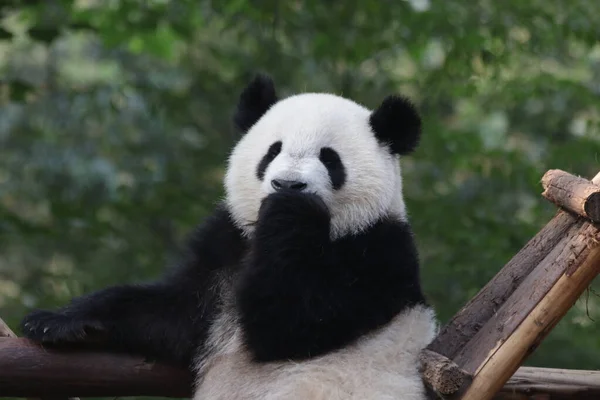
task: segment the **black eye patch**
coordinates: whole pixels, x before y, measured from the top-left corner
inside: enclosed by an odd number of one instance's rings
[[[257,171],[257,175],[258,179],[262,181],[266,170],[269,165],[276,157],[281,151],[282,145],[282,141],[277,141],[270,146],[267,152],[263,157],[258,165]]]
[[[345,182],[346,176],[345,169],[343,164],[338,153],[334,149],[327,147],[321,149],[319,157],[320,161],[324,164],[327,169],[334,189],[337,190],[341,188]]]

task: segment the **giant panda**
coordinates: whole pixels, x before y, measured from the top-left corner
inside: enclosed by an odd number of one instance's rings
[[[192,232],[179,263],[156,282],[114,286],[76,298],[56,311],[34,310],[20,323],[24,336],[46,345],[63,346],[90,343],[112,351],[124,351],[191,368],[195,375],[194,400],[421,400],[427,397],[418,369],[418,354],[433,338],[437,330],[436,314],[421,290],[418,255],[403,198],[399,157],[409,154],[419,145],[422,119],[407,98],[391,95],[372,111],[346,98],[326,93],[301,93],[280,99],[270,76],[258,73],[242,92],[232,120],[242,135],[229,156],[224,182],[225,195],[212,214]]]

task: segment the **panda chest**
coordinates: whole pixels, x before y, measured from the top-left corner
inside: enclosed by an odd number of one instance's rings
[[[421,400],[425,398],[422,382],[417,370],[419,352],[433,336],[433,325],[426,312],[415,319],[415,309],[397,317],[385,327],[345,348],[322,356],[300,362],[284,361],[265,363],[254,363],[241,341],[239,327],[234,319],[230,319],[228,329],[222,329],[218,350],[214,352],[199,370],[197,390],[193,399],[238,400],[360,400],[396,398],[411,400]],[[217,346],[217,341],[213,339],[213,344]]]

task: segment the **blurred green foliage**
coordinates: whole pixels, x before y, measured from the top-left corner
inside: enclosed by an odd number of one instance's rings
[[[4,0],[0,8],[0,314],[13,328],[30,308],[59,306],[74,296],[120,282],[151,279],[168,263],[186,233],[207,215],[222,194],[221,178],[233,137],[230,116],[238,94],[253,73],[259,69],[273,75],[283,95],[304,90],[336,92],[374,108],[388,93],[406,93],[420,106],[425,122],[424,140],[416,155],[402,160],[408,205],[422,255],[424,287],[444,323],[471,297],[552,217],[556,208],[541,198],[540,178],[547,169],[558,168],[589,178],[600,170],[600,2],[593,0],[550,1],[494,1],[420,0],[323,2],[315,0],[283,2],[160,0]],[[599,298],[593,293],[582,298],[527,363],[541,366],[599,369],[600,363]]]

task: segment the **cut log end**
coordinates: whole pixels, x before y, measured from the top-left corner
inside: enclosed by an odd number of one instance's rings
[[[600,193],[592,193],[588,198],[586,203],[584,207],[585,214],[589,216],[593,221],[598,222],[600,221]]]
[[[542,177],[542,184],[544,188],[542,196],[559,206],[594,222],[600,222],[600,187],[596,183],[596,177],[592,182],[560,170],[550,170]]]
[[[451,360],[435,352],[425,349],[420,353],[421,373],[426,384],[438,394],[442,396],[450,396],[456,394],[468,382],[470,382],[470,376]]]

